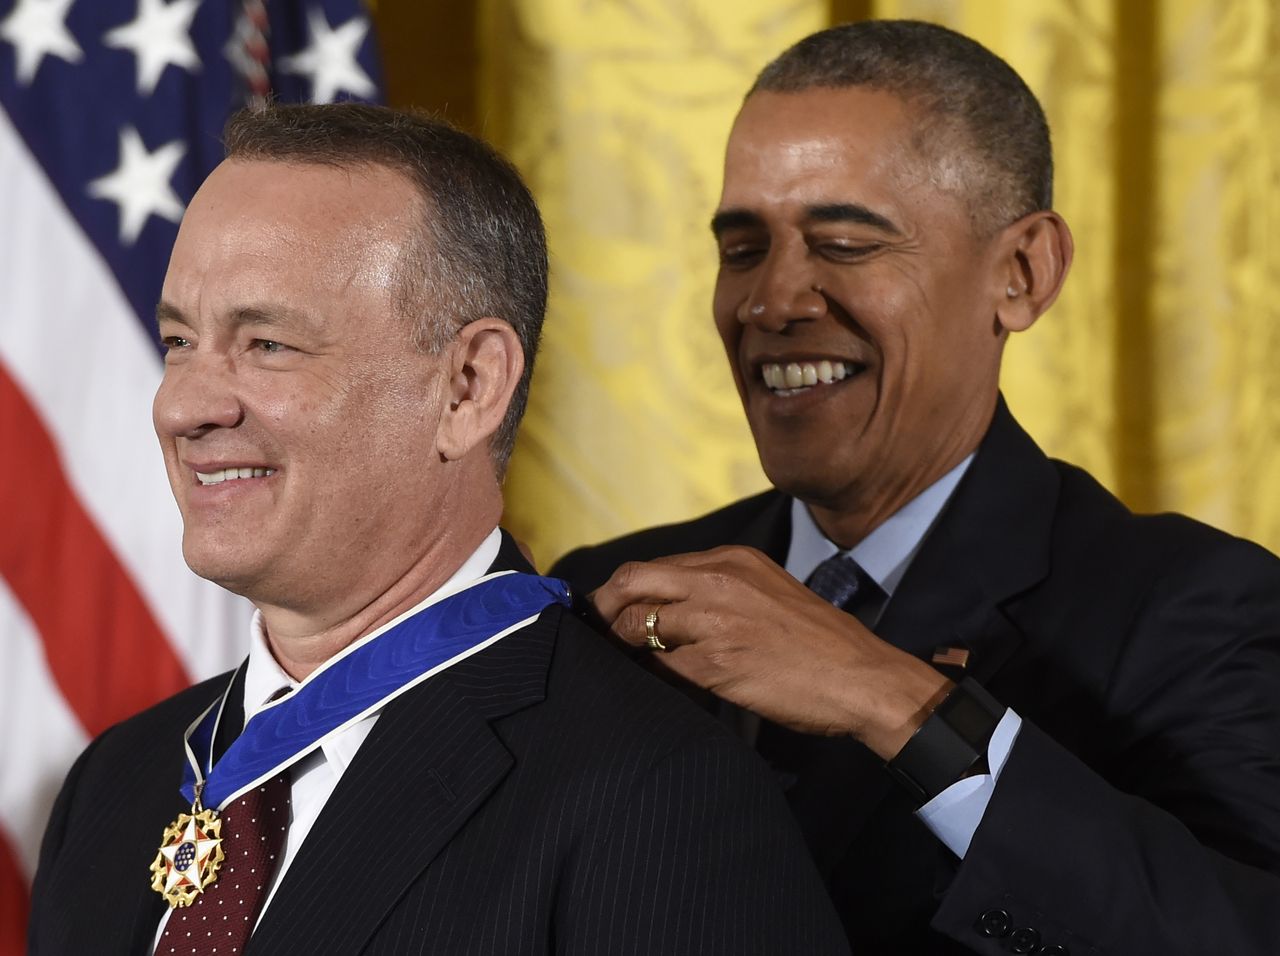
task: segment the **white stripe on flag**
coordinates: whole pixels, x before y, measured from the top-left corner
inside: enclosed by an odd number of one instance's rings
[[[19,224],[21,241],[8,243],[0,262],[0,284],[5,304],[0,316],[0,358],[40,413],[59,450],[68,481],[140,591],[194,679],[227,669],[243,655],[249,612],[247,604],[191,574],[180,555],[181,520],[169,490],[157,441],[151,427],[150,405],[161,374],[160,361],[106,265],[71,217],[4,112],[0,109],[0,182],[5,190],[6,225]]]
[[[71,763],[87,744],[87,738],[50,674],[40,636],[4,581],[0,578],[0,634],[4,635],[3,649],[4,667],[0,669],[0,822],[29,881],[34,876],[40,842],[53,800]]]

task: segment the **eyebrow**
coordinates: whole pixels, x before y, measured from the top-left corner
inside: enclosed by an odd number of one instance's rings
[[[180,309],[166,302],[162,301],[156,307],[155,314],[157,325],[166,321],[177,323],[185,326],[190,327],[190,323]]]
[[[241,307],[231,313],[231,324],[236,327],[245,326],[258,326],[271,328],[302,329],[310,328],[313,324],[307,315],[299,311],[287,308],[277,308],[267,309],[251,307]],[[167,302],[161,301],[156,307],[156,316],[157,324],[166,321],[172,322],[191,328],[192,324],[182,310]]]
[[[825,204],[808,208],[805,215],[808,220],[821,223],[833,223],[848,222],[870,226],[893,235],[902,235],[901,231],[891,220],[861,204],[845,204]]]
[[[832,203],[807,207],[805,211],[805,221],[819,223],[852,223],[866,225],[895,236],[902,236],[902,232],[891,220],[859,203]],[[758,228],[764,226],[764,220],[759,214],[745,209],[727,209],[716,213],[711,220],[711,230],[718,239],[728,230],[743,228]]]
[[[710,225],[711,230],[716,238],[720,238],[727,230],[759,227],[763,225],[763,219],[755,213],[742,209],[729,209],[717,212],[712,218]]]

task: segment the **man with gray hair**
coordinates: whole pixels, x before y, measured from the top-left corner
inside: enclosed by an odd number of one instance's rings
[[[248,662],[101,734],[75,764],[56,803],[41,852],[30,930],[32,953],[253,954],[844,953],[847,945],[779,792],[756,757],[677,693],[636,668],[569,613],[564,583],[536,575],[500,529],[500,480],[523,404],[546,302],[547,260],[541,217],[515,171],[484,144],[438,121],[366,105],[275,107],[235,117],[227,131],[228,156],[195,195],[180,227],[157,312],[167,361],[153,416],[184,525],[184,555],[194,571],[252,600],[256,607]]]
[[[712,223],[721,261],[712,309],[771,490],[704,517],[570,554],[556,570],[592,595],[601,616],[624,641],[653,650],[654,665],[722,698],[721,709],[776,767],[855,948],[877,953],[1276,953],[1280,930],[1280,562],[1262,549],[1176,515],[1135,516],[1081,470],[1046,458],[1014,420],[997,392],[1001,356],[1009,334],[1025,330],[1055,301],[1072,260],[1072,234],[1053,207],[1049,130],[1037,101],[1010,66],[972,40],[925,22],[881,21],[838,27],[803,39],[764,70],[742,105],[728,142],[722,198]]]

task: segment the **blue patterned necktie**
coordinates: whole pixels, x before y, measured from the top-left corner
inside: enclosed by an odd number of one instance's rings
[[[804,583],[810,590],[830,603],[844,610],[850,610],[854,600],[865,587],[864,581],[865,575],[856,563],[846,554],[837,554],[821,562]]]
[[[839,553],[821,562],[805,582],[806,586],[817,595],[837,607],[856,617],[861,623],[870,628],[874,625],[885,600],[885,593],[848,554]]]

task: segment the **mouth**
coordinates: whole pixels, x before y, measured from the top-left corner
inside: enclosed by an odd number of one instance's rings
[[[759,372],[765,386],[772,394],[782,397],[789,397],[805,393],[813,389],[836,385],[865,371],[866,364],[849,361],[823,359],[814,361],[764,362],[759,365]]]
[[[196,470],[195,475],[200,485],[204,487],[221,484],[225,482],[267,477],[275,473],[275,469],[266,467],[252,466],[233,466],[209,470],[205,472]]]

